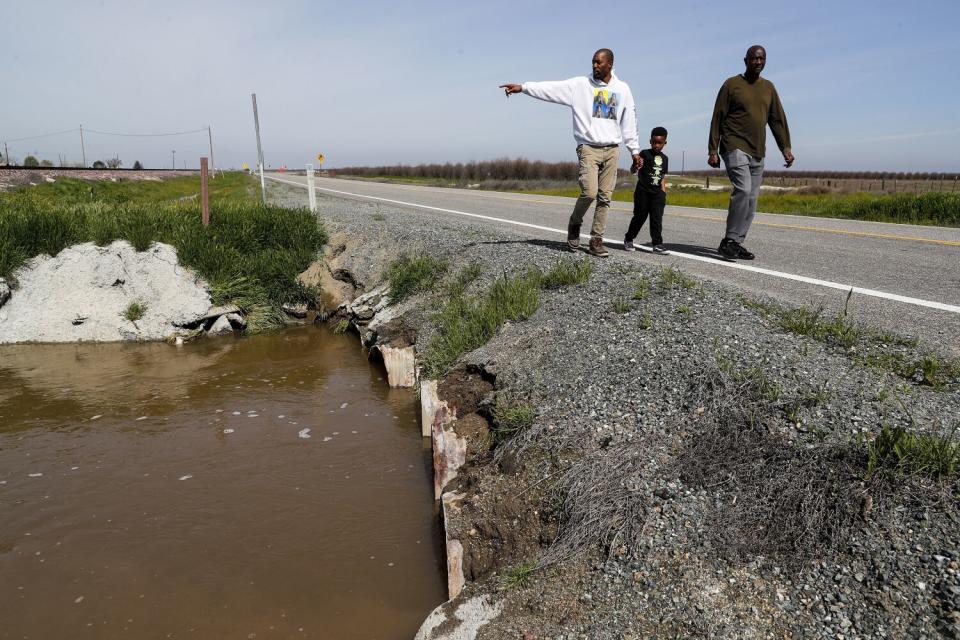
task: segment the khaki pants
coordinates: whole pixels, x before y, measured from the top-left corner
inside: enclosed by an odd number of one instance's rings
[[[619,150],[619,145],[597,146],[583,144],[576,146],[579,160],[579,174],[578,179],[581,192],[569,221],[568,230],[568,237],[578,237],[584,216],[592,203],[596,200],[596,204],[591,231],[591,238],[602,238],[613,193],[616,184]]]

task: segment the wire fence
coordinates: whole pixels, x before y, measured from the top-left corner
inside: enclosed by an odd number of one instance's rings
[[[105,157],[102,152],[103,144],[95,140],[99,137],[118,139],[163,139],[206,134],[203,140],[194,140],[188,150],[179,154],[184,169],[188,160],[192,163],[198,147],[206,154],[213,155],[212,127],[208,126],[200,128],[180,131],[151,133],[136,133],[109,131],[79,127],[41,134],[11,138],[0,138],[0,166],[29,168],[36,167],[80,168],[120,168],[123,163],[116,152]],[[161,153],[168,153],[165,149],[161,152],[153,143],[141,147],[139,151],[154,158]],[[177,150],[170,150],[170,168],[176,169]],[[35,143],[42,140],[46,149],[40,149]],[[166,168],[166,163],[162,162],[163,166],[156,168]],[[130,164],[140,165],[139,160]],[[51,144],[57,138],[61,139]]]

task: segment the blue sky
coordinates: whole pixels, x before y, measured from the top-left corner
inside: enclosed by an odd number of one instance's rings
[[[707,131],[716,91],[724,79],[743,70],[742,58],[749,44],[762,43],[769,53],[765,75],[777,85],[790,122],[798,170],[960,171],[960,1],[934,1],[675,2],[593,3],[530,1],[467,3],[435,2],[118,2],[5,2],[0,5],[0,41],[5,57],[0,103],[0,142],[76,128],[122,133],[161,133],[213,127],[216,164],[237,167],[256,158],[250,95],[257,92],[265,156],[269,165],[301,166],[323,151],[329,166],[481,160],[507,156],[557,161],[575,157],[568,109],[522,96],[504,98],[499,83],[558,79],[587,74],[593,50],[606,46],[616,51],[616,73],[632,86],[643,141],[655,124],[667,126],[673,170],[684,155],[687,168],[705,168]],[[91,134],[86,137],[87,159],[119,156],[128,167],[137,159],[150,166],[170,166],[172,150],[194,167],[207,148],[206,133],[170,138],[129,138]],[[8,143],[12,156],[81,159],[78,133]],[[770,139],[768,167],[780,160]]]

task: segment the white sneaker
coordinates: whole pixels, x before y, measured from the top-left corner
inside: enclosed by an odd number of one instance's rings
[[[624,240],[623,245],[623,249],[626,251],[630,252],[634,252],[637,250],[633,242],[628,240]]]

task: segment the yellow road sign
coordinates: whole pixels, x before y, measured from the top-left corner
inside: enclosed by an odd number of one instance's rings
[[[324,155],[321,153],[320,152],[317,156],[317,160],[322,164],[324,160]]]
[[[248,163],[244,162],[242,165],[242,169],[244,170],[248,170],[249,168],[249,167]]]

